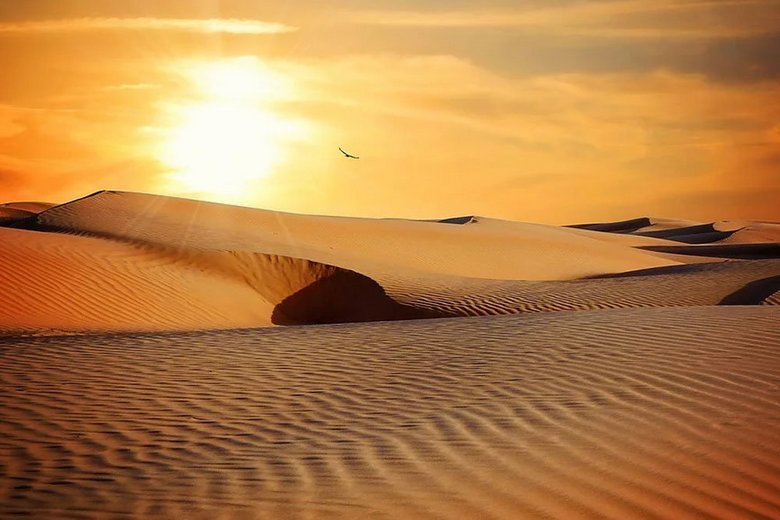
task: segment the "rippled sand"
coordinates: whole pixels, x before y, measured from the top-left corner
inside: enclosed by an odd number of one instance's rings
[[[0,399],[3,517],[62,518],[138,517],[191,518],[702,518],[780,517],[780,315],[773,306],[619,310],[208,332],[3,339]]]

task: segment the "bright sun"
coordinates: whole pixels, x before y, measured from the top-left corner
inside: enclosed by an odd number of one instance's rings
[[[302,136],[304,129],[301,123],[273,112],[272,105],[289,95],[291,86],[288,79],[271,70],[256,58],[239,58],[195,66],[188,69],[187,76],[195,83],[201,97],[196,103],[169,105],[176,122],[167,132],[159,158],[173,170],[170,176],[173,188],[226,201],[239,201],[245,199],[254,182],[266,178],[283,159],[285,150],[290,141]]]

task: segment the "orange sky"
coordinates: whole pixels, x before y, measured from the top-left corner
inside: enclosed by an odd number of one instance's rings
[[[655,215],[706,220],[733,218],[780,219],[780,0],[541,1],[336,0],[280,2],[198,0],[136,1],[29,0],[0,3],[0,199],[64,201],[101,189],[145,191],[299,212],[372,216],[426,217],[476,214],[537,222],[568,223]],[[341,158],[338,145],[362,157],[358,161]]]

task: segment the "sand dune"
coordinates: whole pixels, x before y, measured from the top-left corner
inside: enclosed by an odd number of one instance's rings
[[[636,231],[635,234],[648,237],[661,238],[688,244],[699,244],[717,242],[721,241],[731,236],[737,229],[726,231],[716,230],[713,222],[709,224],[703,224],[666,229],[655,231]]]
[[[342,267],[372,276],[376,272],[403,269],[440,274],[481,278],[520,279],[570,279],[586,276],[668,265],[674,263],[645,252],[576,235],[562,228],[515,222],[512,227],[446,225],[434,222],[326,217],[290,214],[165,197],[119,192],[102,192],[83,199],[50,209],[38,216],[40,224],[48,229],[84,233],[174,247],[214,250],[244,251],[300,258]]]
[[[716,228],[725,228],[725,229],[737,227],[732,235],[721,241],[724,243],[763,243],[780,242],[780,223],[758,222],[730,222],[726,224],[715,224]]]
[[[7,225],[32,217],[45,210],[55,206],[54,204],[39,202],[12,202],[0,204],[0,225]]]
[[[625,221],[574,225],[569,228],[603,232],[613,236],[642,236],[689,244],[708,244],[719,243],[742,244],[773,243],[780,242],[780,223],[731,220],[726,220],[708,223],[699,223],[683,220],[643,217]],[[645,243],[644,245],[665,245]]]
[[[0,225],[10,224],[10,223],[19,221],[30,217],[36,214],[25,210],[7,207],[0,207]]]
[[[662,518],[780,518],[780,403],[778,399],[780,316],[776,307],[688,307],[677,309],[633,309],[516,316],[210,332],[0,339],[0,452],[4,470],[0,485],[0,517],[89,518],[296,519],[300,518],[379,519]]]
[[[55,206],[55,204],[51,203],[45,202],[23,201],[25,202],[11,202],[0,204],[0,208],[5,208],[16,209],[30,212],[31,213],[39,213]]]
[[[767,289],[780,274],[780,260],[696,264],[638,271],[627,276],[612,275],[591,279],[552,282],[487,280],[439,277],[395,278],[380,278],[379,281],[393,299],[408,306],[425,309],[451,316],[503,314],[619,308],[717,305],[727,303],[731,295],[743,290],[749,285],[765,284]],[[760,305],[767,295],[760,291],[745,291],[739,302],[743,305]]]
[[[3,290],[0,294],[0,327],[10,331],[50,329],[65,330],[137,330],[207,328],[234,326],[256,326],[264,322],[270,325],[271,304],[263,301],[246,283],[201,269],[197,262],[183,254],[168,254],[164,251],[89,237],[43,233],[6,228],[0,230],[0,280]]]
[[[683,244],[669,239],[690,234],[690,227],[658,231],[666,238],[537,225],[471,216],[432,222],[325,217],[288,214],[138,194],[104,192],[44,211],[0,229],[0,281],[6,290],[0,293],[0,328],[5,334],[108,330],[180,330],[367,321],[616,308],[715,305],[731,301],[758,305],[768,298],[771,278],[780,275],[777,244]],[[763,258],[759,261],[716,263],[712,257]],[[662,257],[673,252],[675,260]],[[621,277],[627,271],[637,276]]]
[[[622,221],[581,224],[568,226],[573,228],[603,232],[618,233],[653,232],[667,230],[671,230],[699,225],[699,223],[687,220],[675,219],[668,219],[652,217],[640,217]]]
[[[290,324],[432,317],[428,310],[410,308],[389,298],[378,284],[370,278],[344,269],[295,258],[237,252],[173,250],[166,248],[78,236],[44,233],[13,229],[0,229],[0,282],[5,290],[0,295],[0,329],[11,335],[18,332],[114,330],[175,330],[225,328]]]

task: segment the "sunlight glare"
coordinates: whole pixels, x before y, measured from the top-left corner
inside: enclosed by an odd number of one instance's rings
[[[289,81],[254,58],[239,58],[195,66],[188,70],[187,77],[192,80],[198,89],[199,99],[193,103],[169,105],[176,122],[167,132],[159,158],[173,170],[169,178],[175,188],[227,202],[247,200],[254,182],[267,178],[284,159],[286,147],[305,133],[305,126],[299,121],[284,117],[272,109],[272,103],[288,97],[292,88]]]

